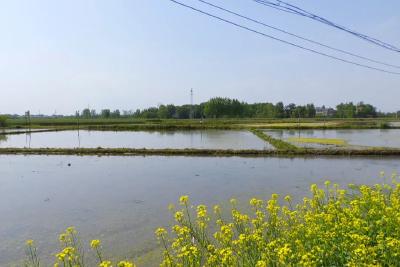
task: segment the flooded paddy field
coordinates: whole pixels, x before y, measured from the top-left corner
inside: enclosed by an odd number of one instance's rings
[[[189,195],[194,204],[204,203],[209,206],[219,203],[227,203],[232,196],[245,203],[251,197],[269,198],[272,193],[278,193],[282,196],[289,194],[297,201],[308,194],[310,184],[315,183],[322,185],[325,179],[343,185],[350,183],[376,184],[386,180],[378,177],[381,171],[386,171],[389,182],[391,173],[400,171],[399,158],[337,158],[333,157],[311,158],[244,158],[232,157],[228,158],[190,157],[91,157],[69,156],[0,156],[0,266],[7,266],[24,257],[24,241],[31,238],[36,240],[43,258],[44,266],[48,266],[50,261],[45,256],[51,255],[58,249],[58,234],[68,226],[76,226],[87,248],[89,239],[96,238],[102,239],[106,254],[117,257],[144,255],[158,247],[152,232],[156,227],[171,224],[171,217],[167,207],[169,203],[176,203],[180,195]],[[143,266],[157,266],[154,261]]]
[[[332,147],[355,148],[380,147],[395,148],[400,148],[400,129],[344,129],[342,130],[336,129],[334,130],[265,130],[264,132],[272,137],[284,140],[301,147],[321,148]]]
[[[36,148],[95,148],[99,147],[108,148],[138,148],[161,149],[167,148],[178,149],[188,148],[209,149],[251,149],[260,150],[273,148],[270,144],[258,138],[248,131],[242,130],[203,130],[181,131],[155,131],[151,132],[147,131],[97,131],[76,130],[72,131],[44,132],[23,135],[4,135],[0,137],[0,147],[12,147],[19,148],[23,147]]]

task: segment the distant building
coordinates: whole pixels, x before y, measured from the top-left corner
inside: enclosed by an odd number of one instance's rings
[[[323,117],[331,117],[336,115],[336,110],[332,108],[327,108],[324,106],[320,107],[316,107],[316,116]]]

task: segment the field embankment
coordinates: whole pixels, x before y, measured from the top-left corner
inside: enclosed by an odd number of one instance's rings
[[[286,150],[241,150],[219,149],[151,149],[119,148],[0,148],[0,155],[16,154],[25,155],[79,155],[108,156],[121,156],[144,155],[180,156],[213,156],[220,157],[233,156],[254,157],[277,156],[400,156],[400,149],[374,148],[361,150],[359,149],[352,150],[334,149],[308,149]]]
[[[86,118],[65,117],[63,118],[32,118],[29,125],[24,118],[10,119],[7,122],[9,128],[50,128],[67,127],[70,129],[86,128],[112,130],[132,130],[187,129],[205,129],[209,128],[222,129],[247,129],[256,128],[279,129],[368,129],[391,128],[400,128],[394,124],[389,124],[393,119],[384,118],[358,119],[319,118],[289,119],[270,119],[260,118],[246,119],[242,118],[232,119],[144,119],[128,117],[114,118]]]

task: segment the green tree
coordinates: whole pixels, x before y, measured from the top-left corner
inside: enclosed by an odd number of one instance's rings
[[[307,104],[305,108],[306,109],[305,112],[305,117],[310,118],[314,118],[316,115],[316,109],[314,105],[315,104]]]
[[[204,108],[204,115],[209,118],[233,117],[241,117],[243,113],[244,109],[244,104],[235,99],[224,98],[220,97],[216,97],[211,99],[205,103]]]
[[[278,118],[284,118],[285,116],[284,104],[282,102],[278,102],[275,106],[275,117]]]
[[[351,102],[347,103],[340,103],[340,104],[336,106],[337,112],[337,116],[343,118],[354,118],[356,115],[356,106]]]
[[[101,117],[105,118],[109,118],[111,116],[111,112],[110,109],[105,109],[101,110]]]
[[[8,117],[4,115],[0,115],[0,127],[3,127],[7,126],[7,121]]]
[[[295,113],[296,105],[293,103],[286,105],[285,108],[285,113],[286,117],[288,117],[289,118],[294,116],[294,117],[298,117],[298,115],[296,116],[296,111]]]
[[[190,105],[184,105],[182,106],[178,106],[176,109],[176,117],[179,119],[188,119],[190,116]]]
[[[365,118],[368,117],[375,117],[377,116],[377,112],[375,107],[369,104],[366,104],[362,102],[361,102],[357,104],[356,109],[357,117]]]
[[[85,109],[83,109],[81,115],[83,118],[90,118],[91,116],[91,111],[87,108]]]
[[[154,107],[152,107],[141,111],[139,116],[143,118],[149,119],[153,119],[158,118],[158,108]]]
[[[112,112],[111,113],[111,117],[115,118],[119,118],[121,114],[119,109],[117,109]]]

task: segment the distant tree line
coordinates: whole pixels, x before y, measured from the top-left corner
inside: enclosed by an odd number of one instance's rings
[[[339,104],[335,109],[316,108],[314,104],[298,105],[291,103],[286,105],[281,102],[275,104],[271,103],[258,103],[250,104],[233,99],[227,98],[217,97],[211,99],[207,102],[192,106],[188,105],[179,106],[171,105],[164,105],[136,111],[132,116],[140,118],[158,118],[162,119],[167,118],[185,119],[190,118],[300,118],[312,118],[320,116],[347,118],[358,118],[375,117],[379,114],[374,106],[361,102],[355,105],[352,102]]]
[[[303,106],[298,106],[294,104],[290,104],[286,106],[281,102],[276,104],[268,103],[260,103],[250,104],[239,101],[235,99],[217,97],[211,99],[207,102],[191,106],[187,105],[178,106],[172,105],[161,105],[158,107],[154,107],[136,111],[132,116],[139,118],[157,118],[164,119],[173,118],[177,119],[200,118],[285,118],[296,117],[311,118],[316,116],[316,110],[313,104]]]
[[[117,118],[121,116],[121,114],[119,110],[117,109],[113,111],[112,111],[109,109],[103,109],[98,113],[93,109],[91,110],[87,108],[85,109],[83,109],[81,113],[77,113],[77,115],[79,115],[84,118],[92,118],[96,117],[109,118]]]
[[[344,118],[361,118],[374,117],[386,115],[382,113],[378,113],[374,106],[361,102],[357,104],[350,103],[342,103],[336,106],[336,109],[328,109],[324,106],[321,108],[316,108],[314,104],[298,105],[291,103],[286,105],[281,102],[275,104],[271,103],[258,103],[250,104],[234,99],[219,97],[215,97],[204,103],[193,105],[183,105],[179,106],[171,104],[167,105],[161,105],[140,110],[133,111],[123,111],[122,113],[117,109],[113,111],[109,109],[103,109],[98,114],[95,110],[85,109],[80,113],[80,117],[87,118],[97,117],[108,118],[114,118],[131,116],[136,118],[157,119],[186,119],[193,118],[197,119],[202,118],[312,118],[322,116]]]
[[[342,118],[362,118],[373,117],[377,117],[378,114],[376,108],[372,105],[361,102],[356,105],[355,105],[351,102],[349,103],[342,103],[336,106],[336,116]]]

